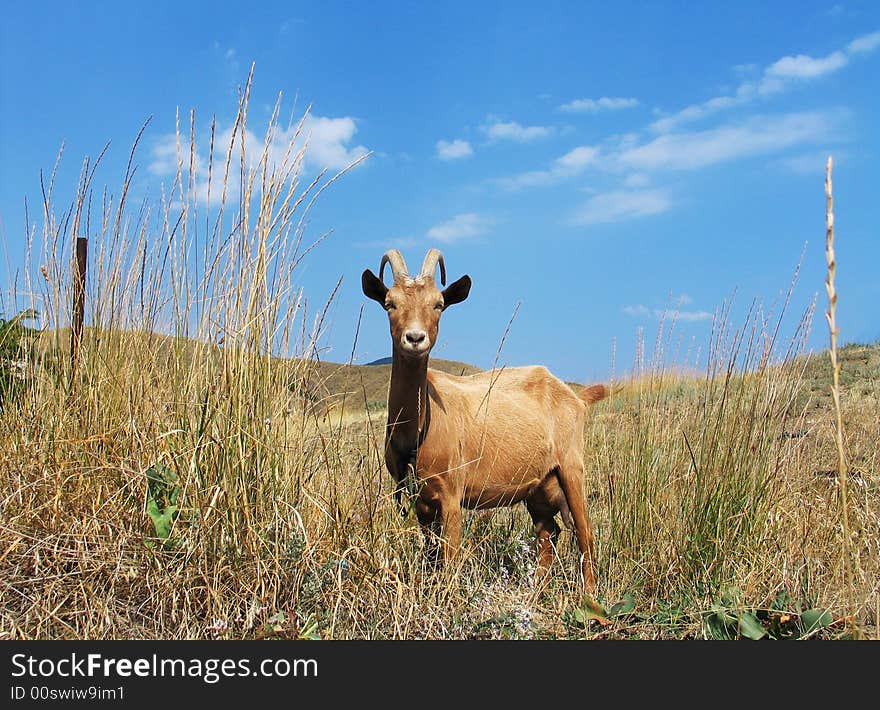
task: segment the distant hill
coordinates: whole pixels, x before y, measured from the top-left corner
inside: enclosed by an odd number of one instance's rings
[[[363,406],[365,392],[368,406],[378,408],[385,405],[390,379],[391,357],[378,359],[365,365],[351,366],[324,362],[319,365],[328,392],[335,396],[348,392],[347,405]],[[840,348],[839,355],[841,366],[841,386],[844,391],[854,391],[863,396],[876,396],[880,383],[880,344],[849,344]],[[811,399],[815,408],[827,407],[830,403],[831,369],[827,350],[805,355],[804,382],[801,391],[801,404]],[[456,375],[467,375],[480,372],[480,368],[461,362],[431,358],[429,367]],[[567,382],[577,391],[583,384]]]
[[[392,357],[388,357],[380,358],[371,362],[365,364],[368,366],[384,365],[388,365],[392,364]]]
[[[368,408],[383,408],[386,403],[391,374],[391,357],[378,359],[365,365],[353,365],[325,362],[316,362],[313,374],[320,388],[337,400],[345,396],[346,406],[363,407],[365,403]],[[455,375],[468,375],[480,372],[480,368],[461,362],[432,358],[428,364],[431,368]]]

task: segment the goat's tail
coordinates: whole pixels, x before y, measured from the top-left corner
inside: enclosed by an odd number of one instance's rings
[[[591,405],[602,400],[609,396],[610,392],[609,388],[602,384],[596,384],[584,388],[577,394],[586,405]]]

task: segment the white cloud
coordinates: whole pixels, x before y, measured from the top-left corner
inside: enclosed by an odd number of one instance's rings
[[[673,310],[669,311],[663,311],[656,309],[655,315],[658,319],[664,316],[668,319],[682,321],[695,322],[713,320],[714,314],[710,312],[702,310],[692,311]]]
[[[560,175],[551,170],[525,171],[509,177],[498,178],[495,182],[506,189],[513,191],[534,187],[545,186],[555,183],[560,179]]]
[[[588,166],[595,163],[600,151],[592,146],[580,146],[575,148],[559,158],[555,162],[555,167],[560,171],[569,175],[581,173]]]
[[[804,79],[811,79],[831,73],[845,66],[849,62],[847,57],[842,51],[836,51],[825,57],[816,59],[806,55],[787,56],[780,59],[766,69],[766,75],[772,77]]]
[[[584,98],[574,100],[558,107],[562,111],[572,113],[597,113],[601,111],[612,110],[618,110],[635,107],[640,103],[636,98],[610,97],[602,97],[598,99]]]
[[[496,121],[481,127],[490,140],[511,140],[517,142],[528,142],[548,136],[552,133],[552,128],[543,126],[531,126],[525,127],[514,121],[506,122]]]
[[[348,146],[357,131],[356,121],[350,117],[333,118],[310,115],[305,120],[303,131],[308,138],[308,145],[305,156],[306,162],[319,169],[341,170],[369,151],[366,147],[359,145],[352,147]],[[294,128],[290,128],[273,142],[275,149],[284,149],[293,138]]]
[[[717,96],[702,103],[689,106],[671,115],[658,119],[651,124],[650,128],[656,132],[663,133],[671,131],[683,124],[693,122],[722,110],[743,104],[753,99],[758,91],[757,84],[746,82],[739,86],[734,95],[730,96]]]
[[[214,162],[216,170],[225,163],[227,156],[232,155],[230,170],[236,170],[237,162],[241,160],[242,141],[244,145],[245,161],[249,168],[255,167],[258,163],[264,148],[264,142],[252,131],[246,129],[242,138],[242,131],[236,130],[233,135],[233,128],[230,127],[217,132],[214,143],[216,152]],[[273,147],[270,143],[269,157],[270,164],[277,162],[281,155],[273,155]],[[277,138],[273,143],[278,144]]]
[[[656,170],[691,170],[726,161],[753,155],[775,152],[794,145],[828,139],[834,132],[837,121],[837,115],[818,111],[785,114],[774,116],[755,116],[739,124],[730,124],[702,131],[675,133],[662,135],[645,144],[622,151],[615,159],[624,168],[647,171]]]
[[[698,322],[711,320],[715,317],[713,313],[703,310],[697,310],[685,311],[677,309],[670,310],[662,309],[649,309],[645,306],[641,304],[624,306],[622,310],[625,314],[634,317],[646,317],[651,315],[658,320],[662,319],[692,322]]]
[[[148,168],[151,173],[159,176],[172,175],[176,173],[178,166],[178,155],[180,152],[180,160],[184,165],[185,170],[189,159],[189,149],[181,145],[179,151],[175,134],[167,134],[160,137],[154,145],[151,151],[151,161]],[[197,161],[200,161],[200,156],[196,155]]]
[[[583,205],[579,208],[571,220],[571,224],[578,226],[584,226],[616,222],[653,215],[660,214],[669,210],[672,204],[668,194],[661,190],[617,190],[597,194],[593,196]]]
[[[688,106],[651,124],[653,130],[660,133],[672,131],[684,124],[698,120],[722,110],[746,104],[754,100],[782,92],[795,82],[810,81],[833,73],[848,65],[851,56],[869,53],[880,47],[880,31],[854,38],[844,49],[835,51],[823,57],[816,58],[803,54],[782,57],[765,68],[759,81],[743,81],[732,94],[714,97],[704,102]]]
[[[492,219],[473,213],[461,213],[447,221],[430,228],[425,237],[445,243],[451,243],[470,238],[480,236],[486,232],[492,224]]]
[[[517,190],[530,187],[551,185],[565,179],[579,175],[589,166],[596,164],[600,153],[598,148],[591,146],[578,146],[567,153],[554,160],[549,169],[524,172],[510,177],[498,179],[497,183],[509,190]]]
[[[237,195],[239,188],[239,163],[243,144],[247,169],[256,169],[265,153],[269,170],[284,165],[289,167],[299,161],[298,154],[304,150],[301,160],[309,168],[316,170],[342,170],[369,152],[363,145],[350,146],[357,129],[354,118],[344,117],[336,118],[306,115],[298,134],[296,124],[284,129],[275,129],[267,146],[264,138],[246,128],[243,138],[240,130],[233,135],[233,127],[217,130],[214,141],[213,172],[210,199],[211,204],[219,204],[222,194],[222,183],[227,157],[231,155],[229,178],[227,184],[227,198]],[[159,138],[151,150],[150,172],[162,177],[175,175],[178,165],[177,137],[172,133]],[[208,202],[207,168],[208,160],[197,146],[195,154],[196,191],[201,202]],[[189,168],[190,148],[187,140],[180,148],[184,172]]]
[[[752,156],[777,152],[793,146],[828,141],[837,131],[842,113],[817,111],[755,116],[737,124],[727,124],[707,130],[663,134],[643,144],[628,138],[603,151],[594,146],[579,146],[558,158],[546,169],[525,172],[496,180],[497,184],[509,190],[551,185],[580,175],[592,166],[614,171],[627,171],[631,174],[623,180],[624,186],[630,188],[644,187],[650,183],[649,172],[694,170],[720,163]],[[606,193],[607,194],[657,196],[657,191]]]
[[[451,141],[439,140],[436,145],[437,157],[442,160],[447,161],[454,160],[470,156],[474,153],[468,141],[460,139],[455,139]]]
[[[642,216],[666,211],[670,205],[666,193],[658,190],[645,189],[652,183],[652,173],[664,171],[688,171],[743,158],[778,153],[791,147],[833,142],[847,113],[842,110],[754,116],[738,123],[732,123],[705,130],[663,134],[641,144],[634,135],[619,136],[606,142],[603,147],[579,146],[554,160],[548,168],[525,172],[494,180],[495,184],[512,191],[552,185],[580,176],[592,167],[613,174],[623,173],[620,190],[612,190],[596,196],[579,211],[574,223],[586,224],[625,218],[629,209],[631,216]],[[600,212],[611,216],[604,218],[595,217]]]
[[[847,45],[846,50],[849,54],[858,54],[871,52],[880,47],[880,31],[858,37]]]

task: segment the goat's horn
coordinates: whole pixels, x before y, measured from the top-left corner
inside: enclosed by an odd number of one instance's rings
[[[403,257],[399,251],[395,249],[390,249],[383,255],[380,266],[379,273],[379,279],[382,280],[384,268],[387,263],[390,263],[393,275],[395,279],[409,276],[407,266]]]
[[[445,286],[446,282],[446,274],[444,260],[442,253],[437,248],[431,248],[428,252],[425,257],[420,274],[421,277],[429,276],[433,279],[438,263],[439,263],[441,275],[441,284]]]

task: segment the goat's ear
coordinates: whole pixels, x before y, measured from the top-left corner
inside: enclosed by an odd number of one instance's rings
[[[378,302],[383,305],[388,289],[382,281],[370,270],[366,269],[362,275],[362,289],[364,294],[369,298]]]
[[[442,293],[444,301],[444,309],[450,306],[463,301],[468,297],[472,282],[469,276],[465,275],[448,286]]]

